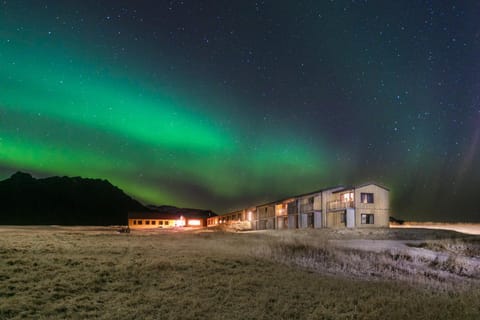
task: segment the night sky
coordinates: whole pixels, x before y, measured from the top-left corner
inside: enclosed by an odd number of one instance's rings
[[[256,1],[0,1],[0,179],[6,178],[19,169],[37,176],[66,175],[107,179],[142,202],[212,209],[220,213],[334,185],[349,185],[372,180],[391,188],[391,215],[408,220],[480,221],[480,1]]]

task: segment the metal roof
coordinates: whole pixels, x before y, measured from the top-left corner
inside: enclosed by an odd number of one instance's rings
[[[335,190],[331,193],[336,193],[369,185],[375,185],[388,191],[391,191],[384,186],[374,182],[369,182],[354,186],[337,186],[325,188],[310,192],[292,196],[288,197],[278,200],[254,206],[247,207],[249,208],[256,208],[266,206],[274,205],[283,202],[287,200],[299,198],[331,190]],[[219,215],[224,216],[240,212],[245,209],[241,209],[227,213]]]
[[[345,187],[339,190],[334,191],[333,193],[336,193],[341,192],[347,190],[355,189],[370,185],[375,185],[379,187],[388,191],[390,191],[389,189],[382,185],[374,182],[366,182],[368,183],[359,184],[361,185],[351,186]]]

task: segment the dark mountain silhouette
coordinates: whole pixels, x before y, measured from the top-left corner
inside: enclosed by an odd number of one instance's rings
[[[52,224],[65,225],[123,225],[127,223],[127,213],[131,211],[151,211],[106,180],[94,179],[86,179],[78,177],[51,177],[37,180],[27,173],[17,172],[7,179],[0,182],[0,224],[25,225],[48,225]]]

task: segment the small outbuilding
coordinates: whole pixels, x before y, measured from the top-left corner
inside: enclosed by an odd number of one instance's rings
[[[175,208],[168,210],[161,210],[145,212],[132,212],[128,213],[128,227],[135,229],[171,228],[178,227],[206,227],[208,218],[216,216],[216,214],[208,210],[186,209]]]

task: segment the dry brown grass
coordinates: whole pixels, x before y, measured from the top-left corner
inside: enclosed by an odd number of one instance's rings
[[[455,255],[464,255],[470,257],[480,257],[480,237],[469,237],[467,238],[453,239],[429,240],[423,242],[417,243],[409,243],[410,247],[424,248],[435,251],[440,252],[444,252],[449,253]]]
[[[396,248],[381,250],[358,249],[338,246],[339,241],[332,242],[322,237],[300,237],[290,234],[286,237],[266,241],[256,249],[257,255],[294,267],[300,267],[323,274],[339,275],[346,278],[353,278],[375,280],[398,280],[414,285],[419,285],[435,290],[451,291],[468,290],[475,286],[480,287],[480,256],[466,256],[464,252],[472,253],[473,249],[467,249],[469,244],[473,247],[478,241],[453,239],[440,241],[451,250],[442,251],[438,254],[433,253],[423,254],[413,250]],[[462,242],[463,246],[455,245],[463,250],[453,251],[450,245]],[[416,247],[422,246],[425,242],[417,244],[412,244]],[[439,243],[439,241],[431,241],[430,243]]]
[[[320,272],[316,269],[276,258],[279,252],[293,258],[314,256],[323,259],[324,263],[332,263],[331,251],[325,249],[330,233],[292,233],[232,233],[220,232],[198,233],[179,233],[167,231],[119,233],[107,228],[5,228],[0,228],[0,319],[83,319],[88,318],[111,319],[388,319],[478,319],[480,315],[480,290],[478,286],[449,287],[443,291],[409,281],[387,280],[382,277],[348,276],[348,272]],[[375,257],[358,255],[358,265]],[[308,237],[311,241],[310,247],[302,247]]]

